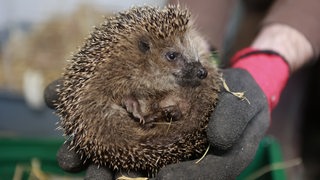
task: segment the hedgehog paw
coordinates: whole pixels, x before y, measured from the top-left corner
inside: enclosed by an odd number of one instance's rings
[[[146,123],[159,122],[162,118],[163,120],[163,116],[161,112],[156,112],[147,116],[146,117]]]

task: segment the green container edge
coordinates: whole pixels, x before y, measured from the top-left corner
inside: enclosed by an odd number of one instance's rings
[[[269,166],[275,163],[279,163],[283,162],[283,157],[281,148],[279,143],[274,137],[270,136],[266,136],[260,143],[255,156],[251,163],[249,165],[237,178],[237,180],[248,180],[250,176],[251,175],[257,171],[267,166]],[[267,173],[266,173],[256,179],[278,180],[285,180],[287,179],[286,174],[284,169],[276,169],[278,170],[273,170]]]
[[[5,180],[9,179],[13,179],[17,166],[22,167],[22,179],[28,179],[30,172],[32,162],[36,161],[40,162],[40,167],[42,172],[49,173],[50,175],[68,177],[79,177],[83,176],[83,173],[68,173],[62,170],[59,166],[56,159],[56,154],[59,148],[64,141],[64,139],[60,138],[34,138],[12,137],[0,137],[0,180],[4,179]]]
[[[73,177],[82,177],[84,173],[68,173],[60,169],[56,160],[56,154],[59,148],[64,141],[64,139],[58,138],[32,138],[10,137],[0,137],[0,179],[12,179],[14,175],[17,165],[25,167],[31,167],[31,162],[36,159],[40,161],[42,171],[48,173],[60,176]],[[250,175],[264,166],[269,165],[273,163],[282,162],[282,154],[280,146],[276,139],[267,135],[261,142],[255,156],[253,160],[249,165],[237,178],[237,180],[246,180]],[[273,180],[282,180],[286,179],[285,173],[283,169],[282,169],[269,172],[262,176],[261,178]],[[27,169],[24,174],[23,179],[27,179],[28,175]]]

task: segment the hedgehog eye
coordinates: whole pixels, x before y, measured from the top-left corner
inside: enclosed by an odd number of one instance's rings
[[[140,39],[138,43],[139,50],[144,53],[150,50],[150,46],[147,40],[143,39]]]
[[[177,52],[167,52],[169,53],[165,53],[167,54],[165,55],[168,61],[174,61],[179,55],[179,53]]]

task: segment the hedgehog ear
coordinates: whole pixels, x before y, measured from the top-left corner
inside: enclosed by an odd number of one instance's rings
[[[139,37],[138,44],[139,50],[144,53],[145,53],[150,50],[150,44],[149,40],[143,37],[141,37],[140,39]]]

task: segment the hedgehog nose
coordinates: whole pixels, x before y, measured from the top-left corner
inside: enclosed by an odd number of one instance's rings
[[[197,77],[201,79],[205,79],[206,78],[208,73],[206,69],[204,68],[199,68],[197,73]]]

